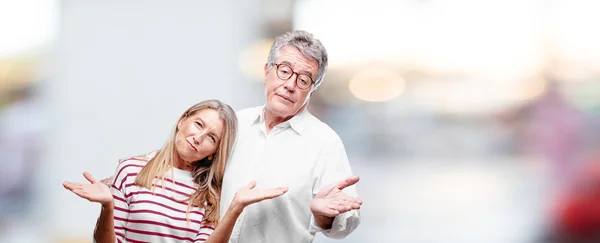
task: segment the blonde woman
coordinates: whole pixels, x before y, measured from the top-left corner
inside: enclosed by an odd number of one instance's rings
[[[121,161],[116,170],[109,187],[86,172],[84,176],[91,184],[64,182],[64,187],[79,196],[93,202],[101,203],[102,209],[94,234],[94,240],[100,243],[113,242],[228,242],[235,221],[247,205],[284,194],[288,188],[254,189],[255,182],[251,182],[245,187],[238,191],[220,222],[219,217],[221,188],[225,165],[231,151],[237,132],[237,120],[234,112],[228,105],[216,100],[207,100],[191,107],[180,117],[169,139],[161,149],[155,152]]]

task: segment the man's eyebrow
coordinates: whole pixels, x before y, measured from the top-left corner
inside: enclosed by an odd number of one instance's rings
[[[296,73],[305,74],[311,77],[311,79],[315,79],[312,77],[314,77],[312,73],[312,72],[304,70],[300,71],[299,71]],[[293,68],[294,70],[294,68],[290,62],[286,61],[282,61],[281,64],[285,64]],[[296,71],[295,69],[294,71]]]

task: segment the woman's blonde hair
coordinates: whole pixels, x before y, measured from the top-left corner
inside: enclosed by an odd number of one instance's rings
[[[188,211],[187,215],[189,220],[189,211],[191,206],[200,207],[205,207],[204,224],[216,226],[220,217],[219,206],[224,170],[235,140],[237,131],[237,120],[235,113],[229,105],[217,100],[205,100],[187,109],[178,120],[169,138],[166,143],[156,154],[142,169],[135,180],[136,185],[147,188],[154,191],[153,181],[157,177],[162,181],[163,189],[165,185],[165,176],[170,169],[174,167],[174,159],[177,152],[175,146],[176,135],[178,131],[177,124],[183,119],[205,109],[212,109],[218,112],[220,118],[224,121],[225,125],[224,133],[217,149],[213,156],[212,160],[205,158],[192,164],[192,173],[194,181],[198,185],[198,189],[189,198]]]

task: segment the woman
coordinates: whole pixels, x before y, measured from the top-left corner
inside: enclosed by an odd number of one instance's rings
[[[225,165],[232,148],[236,136],[237,122],[234,111],[227,105],[217,100],[208,100],[190,107],[179,119],[169,139],[161,149],[155,152],[121,161],[113,177],[110,188],[103,183],[94,179],[89,173],[85,172],[84,176],[91,184],[64,182],[64,187],[79,196],[93,202],[101,203],[102,209],[94,234],[95,241],[100,243],[109,242],[227,242],[235,222],[245,206],[259,201],[276,197],[285,193],[287,188],[253,189],[256,182],[252,182],[236,193],[231,205],[219,223],[219,201]]]

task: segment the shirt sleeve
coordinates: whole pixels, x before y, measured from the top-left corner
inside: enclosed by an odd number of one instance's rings
[[[125,238],[125,234],[129,213],[129,197],[132,195],[127,195],[126,185],[129,178],[129,174],[127,168],[129,164],[124,162],[120,163],[113,177],[111,177],[115,179],[110,183],[110,189],[114,199],[114,227],[116,238],[116,242],[121,243],[126,242]]]
[[[313,188],[313,198],[320,190],[326,186],[339,181],[347,177],[352,176],[352,173],[344,146],[341,140],[335,142],[324,148],[319,157],[315,174],[315,184]],[[311,213],[310,233],[321,232],[329,238],[339,239],[344,238],[356,229],[360,223],[360,214],[359,210],[352,210],[335,217],[331,228],[326,230],[321,228],[316,222],[313,215]],[[347,195],[353,197],[358,197],[355,185],[343,189],[343,192]]]
[[[200,229],[197,235],[196,236],[195,242],[205,242],[212,233],[213,232],[215,228],[211,226],[202,224]]]

